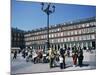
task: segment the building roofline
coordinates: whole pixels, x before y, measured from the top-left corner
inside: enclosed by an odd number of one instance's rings
[[[89,18],[79,19],[67,22],[60,24],[52,25],[48,28],[52,29],[50,28],[56,28],[64,26],[68,26],[75,25],[87,22],[92,21],[96,21],[96,17],[91,17]],[[33,29],[35,30],[30,30],[25,32],[26,34],[29,33],[37,32],[47,30],[47,27],[42,27],[44,28]]]

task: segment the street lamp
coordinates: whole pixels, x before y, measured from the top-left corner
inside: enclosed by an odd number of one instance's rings
[[[44,8],[44,3],[41,3],[42,7],[41,6],[41,10],[47,14],[47,49],[48,51],[50,47],[49,38],[49,15],[55,12],[55,6],[53,6],[55,5],[51,6],[51,3],[48,3],[46,8]],[[52,8],[51,9],[51,7],[52,7]]]

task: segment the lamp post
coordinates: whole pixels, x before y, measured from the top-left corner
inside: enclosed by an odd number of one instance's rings
[[[49,15],[55,12],[55,6],[54,5],[53,6],[51,6],[51,4],[50,3],[48,3],[46,8],[44,7],[44,3],[41,3],[42,6],[41,9],[44,12],[47,14],[47,50],[49,50],[50,47],[50,42],[49,42]],[[51,8],[52,7],[52,8]]]

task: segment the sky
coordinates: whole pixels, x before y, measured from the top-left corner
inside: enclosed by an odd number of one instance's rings
[[[12,1],[11,4],[11,27],[17,28],[22,30],[29,31],[27,30],[32,30],[42,28],[47,26],[47,16],[41,9],[41,3],[37,2],[30,2],[22,1],[10,0]],[[50,23],[49,23],[50,25],[61,24],[65,22],[72,21],[74,20],[87,18],[96,16],[96,6],[83,5],[69,4],[57,4],[54,3],[50,5],[53,6],[54,4],[55,8],[55,12],[50,15]],[[45,3],[45,9],[47,5]],[[51,8],[52,10],[52,7]]]

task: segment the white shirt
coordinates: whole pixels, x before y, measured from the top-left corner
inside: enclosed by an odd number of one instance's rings
[[[60,55],[59,59],[60,59],[59,63],[63,63],[63,59]]]

